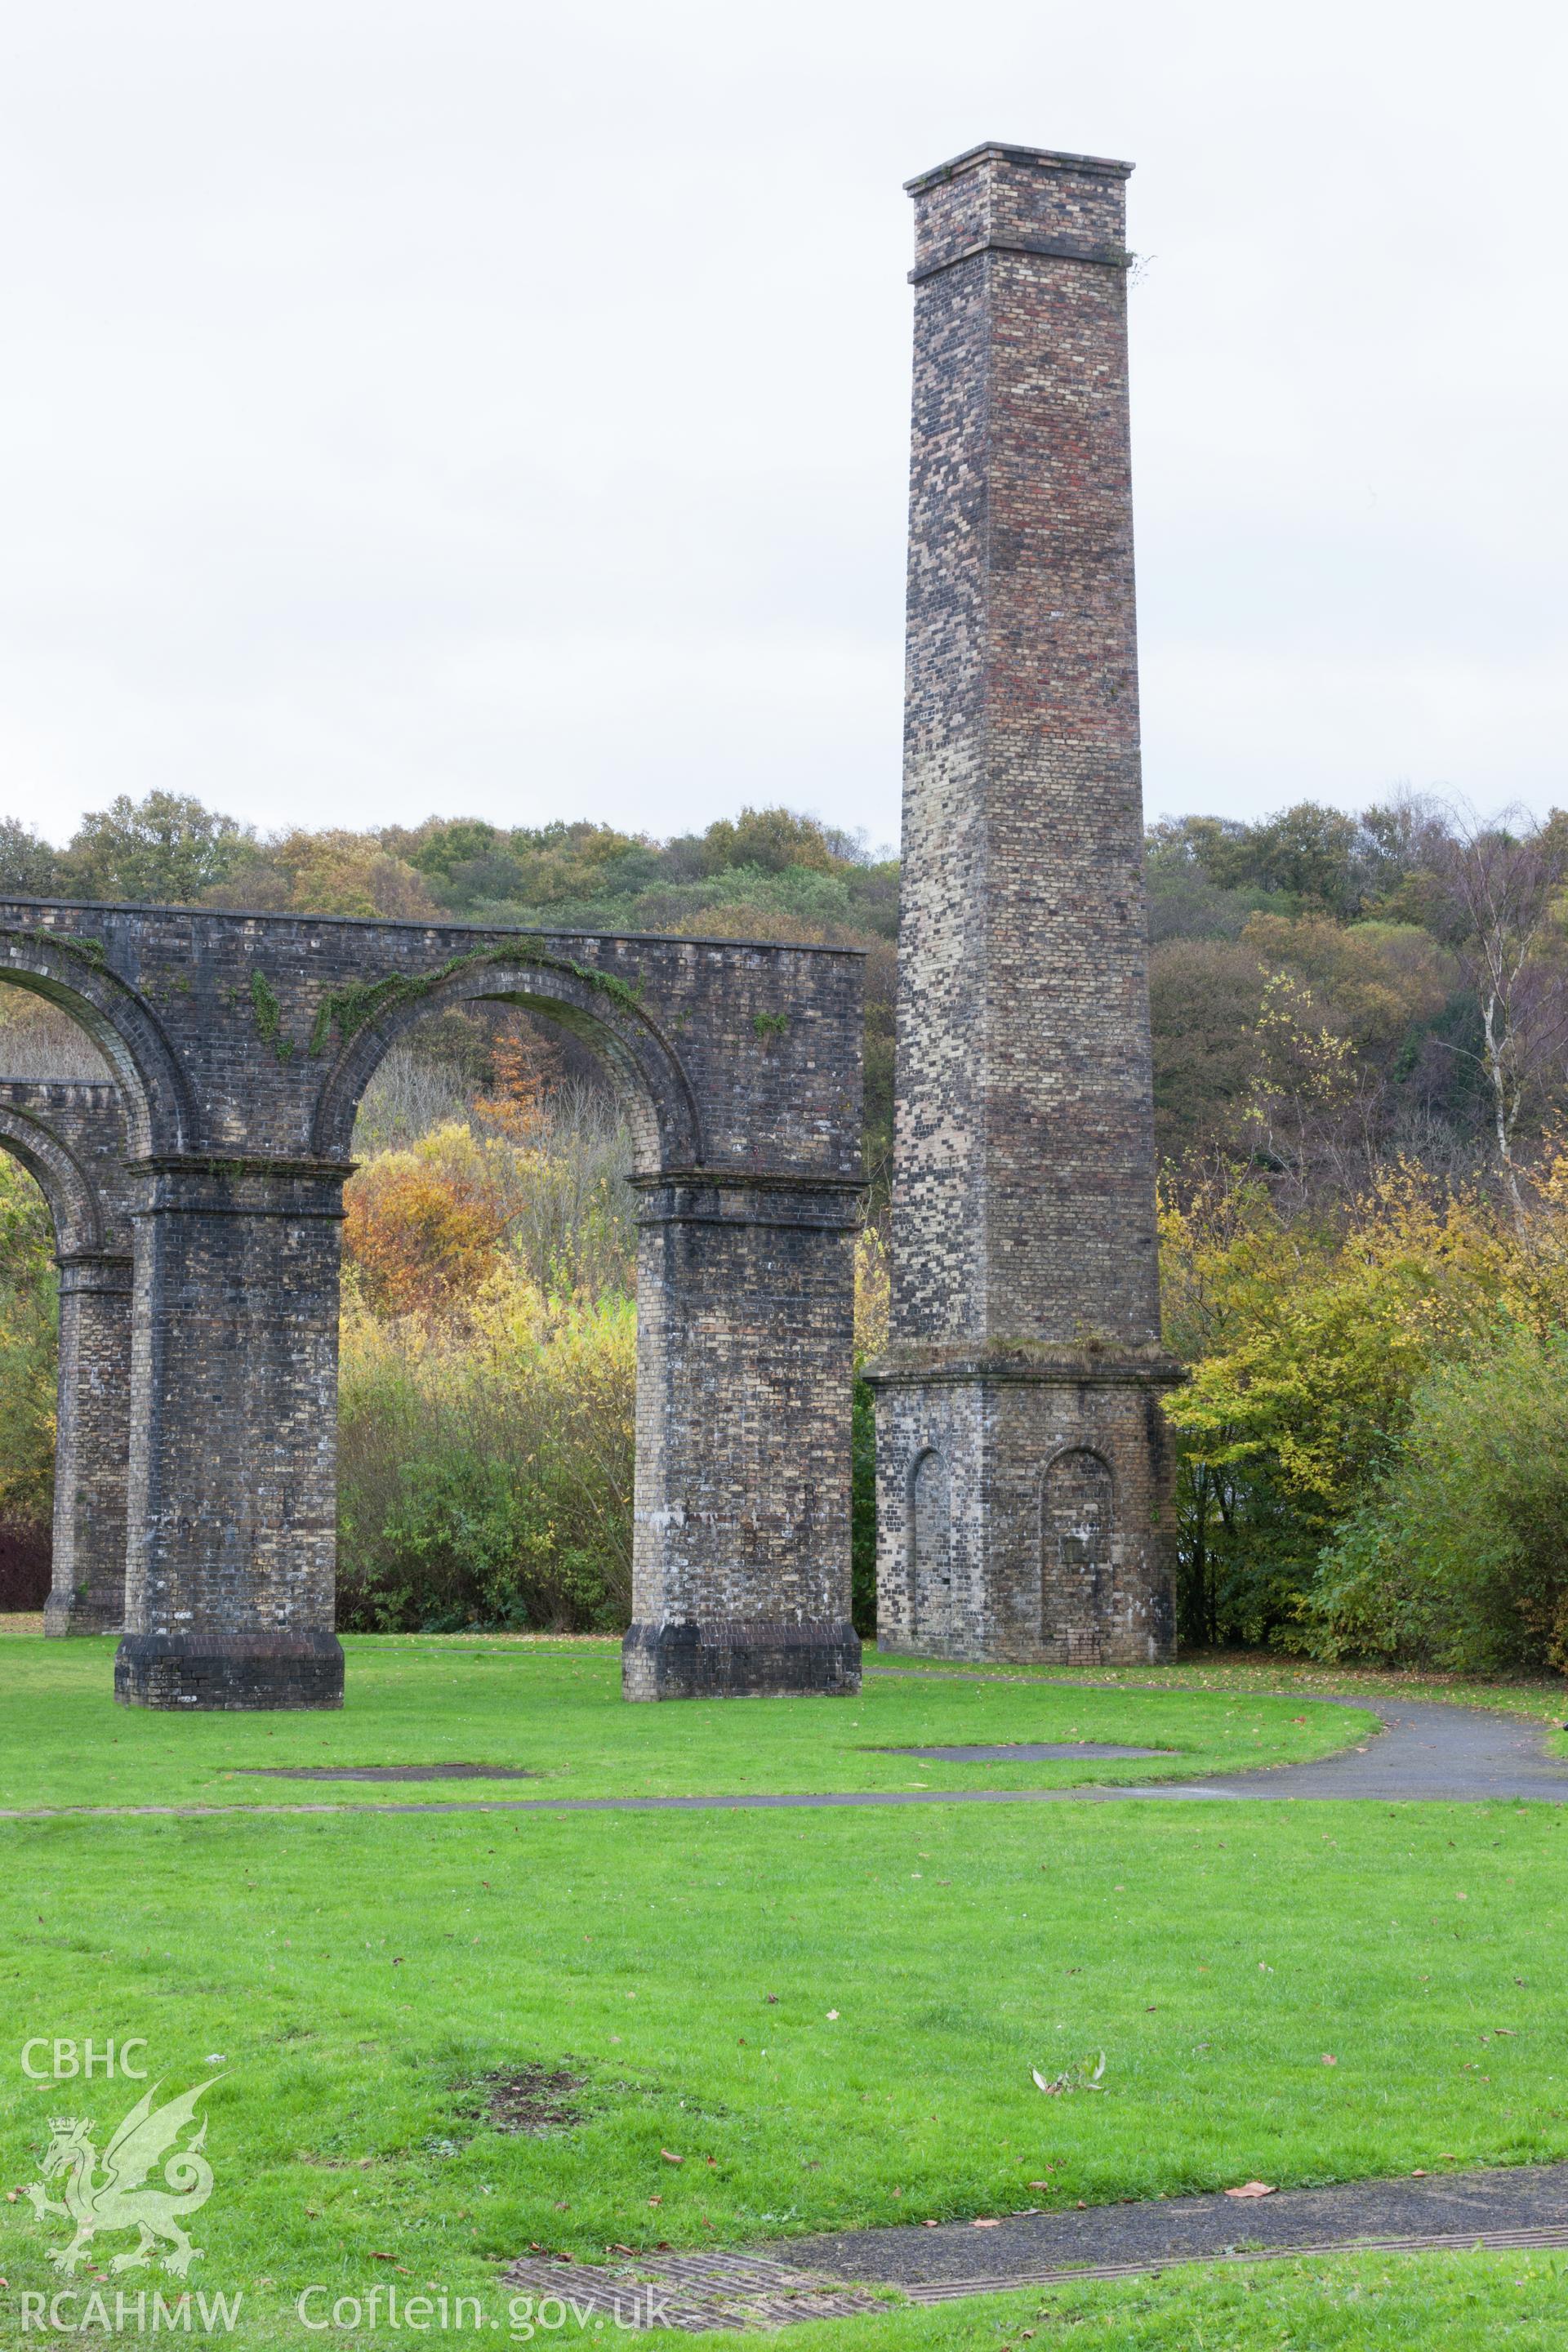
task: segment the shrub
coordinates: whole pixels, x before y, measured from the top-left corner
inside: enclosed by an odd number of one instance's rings
[[[1317,1656],[1371,1655],[1469,1673],[1568,1665],[1568,1332],[1508,1323],[1469,1360],[1440,1365],[1416,1390],[1404,1442],[1377,1496],[1352,1517],[1324,1550],[1314,1582],[1300,1605],[1300,1622],[1292,1643]]]
[[[1193,1369],[1168,1408],[1178,1439],[1179,1618],[1188,1640],[1268,1641],[1296,1622],[1297,1601],[1312,1583],[1319,1552],[1373,1496],[1402,1440],[1416,1390],[1438,1363],[1467,1354],[1524,1279],[1515,1245],[1481,1197],[1433,1185],[1410,1170],[1396,1169],[1332,1216],[1287,1218],[1257,1180],[1221,1181],[1184,1208],[1167,1201],[1161,1214],[1166,1339]]]
[[[361,1630],[440,1629],[470,1622],[566,1631],[616,1630],[629,1622],[636,1348],[633,1302],[613,1292],[596,1300],[550,1300],[511,1263],[496,1265],[462,1317],[379,1321],[352,1297],[343,1325],[340,1427],[340,1623]]]

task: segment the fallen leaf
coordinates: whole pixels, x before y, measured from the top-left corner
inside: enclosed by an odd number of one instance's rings
[[[826,2017],[829,2021],[837,2021],[840,2013],[835,2009],[826,2012]]]
[[[1275,2186],[1255,2180],[1242,2185],[1226,2189],[1224,2192],[1228,2197],[1241,2199],[1259,2198],[1276,2193]]]
[[[395,2256],[391,2253],[373,2250],[369,2258],[387,2262],[395,2262]]]
[[[1329,2053],[1322,2053],[1321,2062],[1326,2066],[1337,2066],[1337,2057]]]
[[[681,2155],[661,2148],[660,2153],[661,2158],[668,2163],[678,2166],[681,2165],[685,2159]]]
[[[662,2202],[662,2197],[658,2195],[648,2197],[647,2202],[651,2206],[660,2206]]]
[[[1411,2177],[1417,2178],[1429,2177],[1426,2168],[1414,2168]]]
[[[995,2218],[975,2218],[971,2224],[976,2228],[986,2228],[1001,2226],[1000,2221]]]
[[[939,2226],[938,2222],[935,2220],[928,2219],[922,2221],[921,2226],[931,2228]]]

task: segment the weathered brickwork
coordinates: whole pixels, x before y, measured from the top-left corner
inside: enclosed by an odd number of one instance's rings
[[[52,1585],[44,1613],[47,1634],[120,1633],[123,1625],[132,1318],[132,1201],[134,1186],[124,1167],[124,1131],[117,1090],[108,1084],[0,1081],[0,1147],[29,1170],[44,1192],[53,1223],[59,1276],[58,1365]]]
[[[849,1528],[849,1474],[843,1370],[853,1354],[853,1241],[858,1196],[805,1178],[794,1185],[732,1185],[647,1178],[640,1182],[637,1510],[633,1626],[626,1648],[626,1696],[650,1697],[734,1685],[763,1691],[858,1688],[858,1645],[844,1609],[827,1609],[817,1559],[836,1552]],[[757,1591],[771,1596],[765,1622],[747,1601]]]
[[[890,1650],[960,1658],[1039,1660],[1066,1664],[1168,1657],[1174,1639],[1169,1582],[1159,1551],[1151,1575],[1149,1531],[1167,1517],[1170,1463],[1155,1385],[1133,1367],[1121,1378],[1080,1378],[1026,1360],[954,1361],[934,1378],[923,1366],[903,1375],[894,1358],[879,1378],[879,1643]]]
[[[1131,1659],[1168,1655],[1173,1639],[1169,1466],[1156,1393],[1173,1375],[1159,1334],[1126,362],[1124,164],[987,145],[910,184],[916,209],[915,334],[891,1343],[879,1369],[879,1638],[887,1646],[973,1657]]]
[[[620,1078],[634,1126],[640,1206],[638,1444],[632,1627],[625,1647],[628,1697],[855,1687],[859,1657],[847,1607],[852,1231],[858,1216],[861,971],[853,951],[20,902],[0,905],[0,977],[52,997],[90,1031],[118,1076],[136,1193],[124,1635],[116,1666],[121,1698],[159,1706],[319,1706],[341,1704],[343,1663],[333,1628],[336,1358],[342,1197],[357,1100],[385,1050],[416,1021],[477,999],[517,1003],[573,1029]]]

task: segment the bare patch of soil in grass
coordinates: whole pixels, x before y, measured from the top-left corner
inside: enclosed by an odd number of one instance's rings
[[[574,2095],[586,2088],[586,2077],[562,2068],[552,2070],[538,2063],[498,2072],[483,2076],[476,2088],[484,2102],[483,2117],[496,2131],[537,2137],[571,2127],[586,2120],[586,2109],[574,2102]]]

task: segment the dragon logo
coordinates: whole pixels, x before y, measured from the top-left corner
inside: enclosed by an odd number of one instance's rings
[[[125,2116],[100,2158],[91,2138],[91,2118],[51,2119],[51,2138],[40,2167],[46,2183],[64,2175],[63,2201],[50,2200],[45,2188],[34,2183],[25,2190],[39,2218],[56,2216],[76,2224],[72,2242],[48,2257],[59,2272],[74,2274],[97,2233],[137,2230],[137,2247],[114,2257],[110,2267],[117,2273],[151,2263],[165,2239],[171,2247],[163,2257],[166,2270],[183,2277],[202,2250],[192,2245],[183,2225],[209,2198],[215,2182],[211,2168],[201,2152],[207,2130],[205,2119],[183,2150],[174,2147],[180,2134],[194,2119],[195,2104],[216,2078],[153,2110],[153,2103],[161,2085],[155,2083]],[[163,2188],[146,2185],[149,2175],[167,2152]]]

